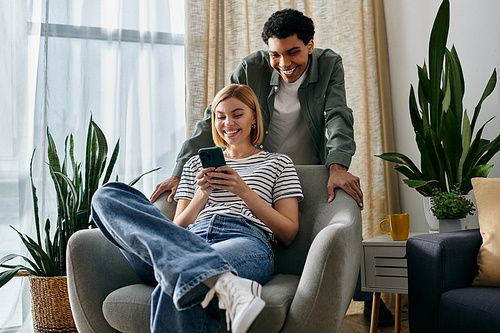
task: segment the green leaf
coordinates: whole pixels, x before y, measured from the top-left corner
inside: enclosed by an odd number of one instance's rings
[[[472,189],[471,179],[477,177],[486,178],[488,175],[493,166],[494,165],[489,165],[485,164],[487,165],[479,165],[474,168],[470,173],[466,175],[462,181],[461,188],[460,188],[464,194],[468,194]]]
[[[428,188],[433,185],[431,184],[437,181],[433,180],[428,181],[420,180],[414,180],[406,179],[402,181],[410,187],[415,189],[420,193],[425,196],[431,196],[426,188]]]
[[[91,115],[87,133],[86,150],[84,169],[85,172],[84,197],[83,203],[85,207],[90,207],[90,199],[88,195],[88,189],[91,187],[90,182],[90,178],[92,158],[92,121],[92,117]]]
[[[99,185],[99,180],[104,172],[108,149],[107,141],[104,134],[97,124],[92,121],[92,124],[96,135],[98,148],[98,154],[96,162],[97,172],[98,177],[96,177],[96,189]]]
[[[156,171],[162,168],[160,167],[154,169],[144,173],[137,177],[128,184],[129,186],[133,186],[144,176],[151,173]]]
[[[463,167],[462,175],[468,174],[472,170],[479,160],[486,152],[488,148],[490,141],[481,139],[482,133],[487,123],[494,118],[490,118],[478,131],[475,138],[470,147],[469,152],[465,160]],[[471,130],[472,133],[472,127]]]
[[[428,73],[425,61],[423,67],[420,67],[417,65],[418,70],[417,70],[419,77],[418,92],[419,104],[422,111],[422,117],[424,121],[430,122],[429,108],[430,88],[430,81],[428,78]]]
[[[442,110],[446,111],[445,112],[450,109],[451,101],[451,88],[449,82],[450,81],[447,75],[445,81],[448,82],[445,89],[444,90],[444,95],[442,103]]]
[[[47,127],[47,132],[48,146],[47,150],[50,168],[55,171],[61,172],[60,161],[57,152],[57,148],[48,128]],[[58,194],[57,199],[58,217],[65,216],[64,207],[64,200],[65,196],[64,189],[60,187],[60,183],[58,178],[55,174],[51,173],[51,175],[56,191]]]
[[[68,186],[69,190],[68,194],[72,194],[66,197],[65,212],[67,212],[67,228],[68,226],[71,233],[78,227],[72,223],[76,223],[76,216],[77,212],[80,207],[79,195],[77,190],[71,179],[64,174],[55,172],[55,173],[59,175],[63,181]]]
[[[446,166],[446,173],[448,181],[448,184],[454,184],[462,182],[457,179],[457,172],[460,159],[462,155],[462,145],[457,143],[462,142],[462,138],[460,128],[460,124],[458,120],[452,112],[444,112],[442,122],[443,130],[441,131],[443,135],[443,150]]]
[[[413,88],[413,86],[411,86],[410,91],[409,101],[410,109],[410,117],[413,128],[415,133],[421,132],[423,131],[423,127],[422,122],[428,120],[423,120],[422,116],[420,114],[416,103],[415,96]]]
[[[437,131],[439,127],[440,113],[442,102],[442,95],[440,87],[441,78],[446,47],[446,43],[449,29],[449,0],[443,0],[443,1],[439,9],[431,31],[429,46],[429,65],[430,87],[430,111],[431,121],[434,131]]]
[[[394,169],[399,172],[403,175],[407,177],[409,179],[416,180],[420,180],[422,179],[421,175],[417,174],[416,174],[412,171],[405,165],[396,165],[395,164]]]
[[[10,281],[11,279],[15,277],[17,273],[21,270],[26,269],[24,266],[20,265],[11,269],[0,273],[0,288]]]
[[[486,144],[483,148],[486,152],[482,157],[478,160],[477,165],[482,165],[488,163],[493,156],[499,151],[500,151],[500,133],[494,140]]]
[[[119,149],[119,140],[117,140],[117,142],[113,151],[112,156],[109,162],[107,170],[102,184],[106,184],[109,180],[111,176],[113,170],[118,157]]]
[[[391,153],[384,153],[380,155],[375,155],[378,157],[384,160],[395,163],[405,165],[414,173],[418,175],[422,175],[420,171],[412,161],[406,156],[402,154],[393,152]]]
[[[28,236],[19,232],[15,228],[11,226],[11,228],[15,230],[18,234],[25,246],[44,276],[50,276],[52,271],[53,263],[50,258],[40,245],[39,245]]]
[[[436,170],[439,164],[438,163],[436,157],[433,156],[428,149],[426,141],[420,133],[416,133],[416,143],[421,155],[421,166],[422,178],[429,179],[439,179],[439,170]],[[425,124],[424,127],[429,128]]]
[[[458,120],[459,128],[462,121],[463,107],[463,99],[465,90],[465,86],[462,69],[460,63],[455,47],[453,45],[451,52],[446,49],[446,60],[449,65],[448,76],[449,74],[449,84],[451,93],[450,106],[451,110],[455,116]]]
[[[497,80],[497,75],[496,70],[495,68],[487,84],[480,100],[478,104],[475,108],[475,109],[471,125],[473,131],[475,127],[476,122],[479,115],[482,104],[485,99],[492,93],[495,88]]]
[[[44,229],[45,231],[45,249],[47,254],[52,261],[54,261],[56,256],[54,252],[54,245],[50,238],[50,231],[51,225],[50,220],[51,219],[47,218]]]
[[[33,151],[32,156],[30,162],[30,177],[32,192],[32,196],[34,211],[35,224],[37,240],[40,245],[41,243],[41,233],[39,216],[38,199],[35,184],[34,186],[33,175],[33,161],[36,149],[36,147]]]
[[[0,259],[0,267],[9,268],[19,267],[19,265],[11,266],[5,265],[5,263],[16,258],[21,258],[30,265],[33,269],[23,266],[21,266],[26,268],[24,269],[30,272],[30,274],[37,275],[40,270],[39,268],[33,261],[26,257],[21,255],[15,254],[9,254]]]
[[[472,132],[469,119],[466,111],[464,115],[462,131],[462,154],[460,158],[457,170],[457,183],[461,186],[463,175],[463,171],[464,164],[469,153],[470,152],[472,136]]]

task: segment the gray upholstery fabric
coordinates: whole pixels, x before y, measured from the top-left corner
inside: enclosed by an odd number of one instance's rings
[[[117,289],[108,295],[103,304],[103,313],[105,318],[111,326],[122,332],[142,332],[147,333],[150,331],[149,326],[149,321],[151,301],[151,297],[154,287],[144,284],[136,284]]]
[[[329,174],[324,166],[296,166],[305,198],[299,203],[300,213],[300,224],[298,236],[290,246],[275,245],[275,276],[263,287],[262,296],[267,305],[251,327],[250,332],[338,332],[353,294],[357,278],[361,256],[361,212],[355,201],[342,190],[337,189],[335,200],[328,205],[326,185]],[[128,332],[148,332],[150,295],[153,288],[142,284],[120,251],[104,238],[98,230],[86,230],[75,233],[68,244],[68,284],[70,301],[77,327],[80,333],[95,332],[101,333],[121,331]],[[165,194],[155,204],[165,215],[172,217],[176,207],[166,202]],[[225,332],[225,323],[219,332]]]

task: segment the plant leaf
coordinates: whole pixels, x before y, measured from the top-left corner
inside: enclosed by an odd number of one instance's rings
[[[384,160],[395,163],[405,165],[414,173],[421,176],[421,172],[420,171],[412,161],[408,157],[403,154],[393,152],[389,153],[384,153],[380,155],[374,155]]]
[[[13,267],[11,269],[0,273],[0,288],[10,281],[13,277],[15,277],[17,273],[21,270],[25,269],[28,270],[27,268],[21,265]]]
[[[488,175],[493,166],[494,165],[488,164],[482,164],[484,165],[479,165],[474,168],[469,174],[465,176],[463,180],[460,188],[463,194],[468,194],[472,189],[471,179],[477,177],[486,178]]]
[[[113,151],[111,158],[109,162],[105,176],[103,180],[102,184],[106,184],[109,180],[111,176],[113,170],[118,157],[119,149],[119,140],[117,140],[117,142]]]
[[[137,177],[128,184],[129,186],[133,186],[144,176],[148,174],[156,171],[162,168],[160,167],[153,169],[144,173]]]
[[[36,149],[36,147],[33,151],[32,156],[30,162],[30,177],[32,192],[32,196],[34,211],[35,224],[37,240],[40,245],[41,243],[41,233],[39,215],[38,199],[36,191],[37,191],[33,180],[33,162]]]
[[[429,44],[429,66],[430,88],[430,115],[432,128],[436,133],[439,129],[440,112],[442,104],[442,95],[440,87],[441,77],[443,69],[443,63],[445,54],[446,44],[449,28],[449,0],[443,0],[442,4],[441,4],[432,27]]]
[[[451,52],[446,49],[446,60],[448,65],[449,85],[451,95],[450,96],[450,107],[451,111],[454,115],[458,121],[459,129],[462,122],[463,106],[463,99],[465,90],[465,86],[462,69],[460,63],[455,47],[453,45]]]
[[[11,226],[18,234],[28,251],[33,258],[39,268],[44,276],[51,276],[53,264],[52,260],[50,258],[40,245],[36,244],[30,237],[26,235],[21,233]]]
[[[463,170],[464,164],[468,155],[470,151],[471,146],[472,132],[469,119],[466,111],[464,115],[462,130],[462,154],[460,158],[457,170],[457,182],[460,187],[462,182],[463,176]]]
[[[410,117],[413,128],[415,133],[423,132],[423,127],[422,123],[423,121],[427,121],[426,117],[421,116],[419,112],[415,98],[415,94],[413,88],[413,86],[410,86],[409,107],[410,105]]]
[[[11,266],[9,265],[5,265],[5,263],[16,258],[21,258],[30,265],[33,269],[23,266],[21,267],[25,267],[26,270],[30,272],[30,274],[37,275],[40,270],[40,269],[33,261],[26,257],[22,255],[14,254],[9,254],[0,259],[0,267],[9,268],[19,267],[20,265]]]
[[[480,100],[475,109],[471,125],[472,131],[474,131],[475,125],[480,112],[481,107],[484,100],[492,93],[495,88],[497,80],[497,73],[495,68],[487,84]]]

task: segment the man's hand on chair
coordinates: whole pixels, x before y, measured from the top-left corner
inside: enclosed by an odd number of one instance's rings
[[[168,202],[170,203],[173,201],[178,185],[180,181],[180,177],[173,176],[159,184],[157,186],[155,190],[152,194],[150,200],[153,204],[155,202],[160,195],[166,191],[170,190],[172,191],[168,198]]]
[[[356,200],[361,209],[363,209],[363,193],[360,186],[360,179],[347,171],[347,168],[339,164],[331,164],[329,168],[329,172],[330,174],[327,187],[329,196],[328,199],[329,204],[334,198],[334,188],[340,187],[350,195]]]

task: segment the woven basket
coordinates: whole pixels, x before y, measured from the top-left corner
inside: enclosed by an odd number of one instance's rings
[[[29,275],[30,286],[32,307],[32,314],[34,327],[34,331],[38,333],[50,333],[54,332],[69,333],[78,332],[75,325],[70,307],[67,286],[67,279],[65,276],[49,277],[41,277]]]

